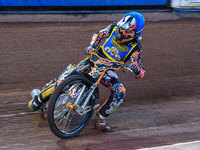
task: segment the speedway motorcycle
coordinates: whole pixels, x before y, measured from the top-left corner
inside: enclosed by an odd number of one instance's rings
[[[58,80],[62,81],[55,90],[51,96],[49,100],[41,109],[44,113],[47,112],[47,117],[49,126],[52,132],[57,136],[61,138],[67,138],[72,137],[76,135],[82,131],[87,125],[91,119],[93,114],[94,110],[100,106],[100,104],[97,104],[95,100],[99,98],[98,86],[101,80],[105,73],[109,69],[118,70],[121,68],[126,68],[127,70],[132,72],[133,71],[122,62],[114,61],[109,60],[99,56],[95,50],[90,52],[88,57],[80,62],[77,66],[69,65],[67,73],[61,75]],[[86,73],[76,73],[78,72],[88,72]],[[85,65],[89,63],[89,66]]]

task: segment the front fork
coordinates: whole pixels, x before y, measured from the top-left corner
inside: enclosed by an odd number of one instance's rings
[[[94,109],[95,109],[101,105],[99,104],[94,105],[96,106],[87,106],[88,103],[91,97],[93,98],[91,99],[95,99],[95,98],[94,94],[93,94],[98,85],[98,84],[96,81],[95,84],[94,82],[88,91],[87,90],[87,94],[86,98],[83,97],[84,92],[86,87],[85,85],[83,86],[81,91],[79,95],[74,103],[74,104],[69,103],[67,104],[67,108],[73,110],[71,111],[75,111],[79,114],[82,115]],[[83,99],[85,99],[83,102],[83,103],[80,107],[80,104]]]

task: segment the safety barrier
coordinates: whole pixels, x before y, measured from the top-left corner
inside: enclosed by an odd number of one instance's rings
[[[83,10],[88,10],[89,13],[94,13],[94,11],[102,11],[107,10],[105,11],[111,10],[109,11],[116,10],[156,10],[163,10],[161,9],[173,10],[171,9],[186,11],[200,11],[200,0],[0,0],[0,12],[7,11],[61,11],[66,11],[70,12],[71,11],[75,11],[78,13]]]
[[[166,5],[168,4],[168,0],[0,0],[0,6],[130,6],[141,5],[139,6],[154,5]]]
[[[76,13],[80,13],[80,11],[88,11],[88,13],[93,13],[98,11],[119,10],[117,11],[122,10],[122,11],[129,10],[140,10],[165,9],[169,9],[170,7],[169,0],[0,0],[0,12],[17,11],[46,11],[56,11],[61,12],[59,11],[64,11],[64,13],[72,11],[76,11]]]

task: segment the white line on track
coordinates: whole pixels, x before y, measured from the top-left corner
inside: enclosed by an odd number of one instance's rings
[[[21,115],[24,115],[36,113],[37,112],[23,112],[19,113],[11,114],[0,115],[0,118],[6,118],[13,117]]]
[[[179,143],[171,145],[162,146],[158,147],[147,148],[139,149],[137,150],[199,150],[200,148],[200,141],[192,141],[194,142]]]

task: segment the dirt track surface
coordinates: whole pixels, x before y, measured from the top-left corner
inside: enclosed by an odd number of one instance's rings
[[[59,75],[69,63],[76,64],[85,57],[83,50],[89,43],[93,33],[105,27],[112,22],[107,22],[45,23],[0,23],[0,30],[0,107],[0,149],[38,149],[59,150],[75,149],[79,150],[114,149],[135,149],[170,144],[200,140],[200,53],[199,49],[200,45],[200,19],[183,19],[174,21],[146,22],[142,43],[143,49],[143,64],[146,70],[146,75],[144,79],[140,80],[134,79],[132,74],[127,72],[118,71],[118,74],[127,91],[123,104],[109,117],[108,122],[114,131],[106,133],[96,131],[93,127],[94,119],[81,134],[76,137],[68,139],[59,139],[51,133],[45,118],[41,116],[39,112],[30,112],[27,106],[27,104],[30,99],[30,93],[33,88],[41,88],[45,83]],[[100,86],[101,97],[99,101],[101,103],[105,100],[110,92],[105,88]]]

